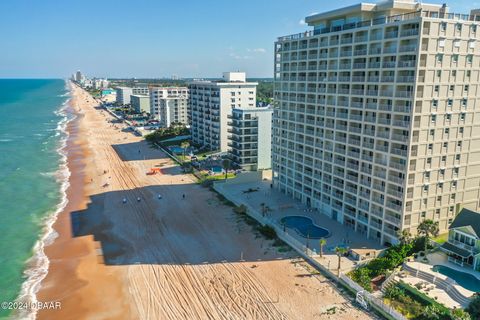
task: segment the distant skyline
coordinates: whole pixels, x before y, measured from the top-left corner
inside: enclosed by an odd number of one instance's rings
[[[231,1],[225,0],[181,1],[145,0],[130,1],[120,0],[86,0],[80,1],[30,0],[0,1],[0,38],[2,42],[0,53],[0,78],[64,78],[79,69],[88,76],[120,78],[160,78],[175,75],[181,77],[220,77],[222,72],[239,70],[247,72],[248,78],[273,76],[273,48],[275,39],[280,36],[302,32],[310,28],[303,21],[304,17],[313,13],[326,11],[362,2],[351,0],[338,0],[333,2],[306,0],[254,0]],[[458,0],[447,4],[453,12],[467,13],[474,8],[480,8],[480,2],[474,1]],[[441,4],[446,1],[422,1]]]

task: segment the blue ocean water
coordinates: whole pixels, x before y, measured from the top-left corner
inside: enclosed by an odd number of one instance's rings
[[[54,236],[51,230],[56,211],[64,204],[64,191],[68,178],[63,147],[66,140],[65,128],[68,118],[65,109],[69,99],[67,86],[64,80],[20,79],[0,79],[0,301],[14,301],[19,297],[24,300],[33,299],[39,282],[45,274],[49,263],[43,253],[43,244]],[[0,318],[8,316],[8,311],[0,310]]]

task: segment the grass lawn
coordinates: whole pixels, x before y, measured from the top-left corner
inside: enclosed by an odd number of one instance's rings
[[[440,244],[441,244],[445,243],[448,239],[448,232],[443,234],[442,234],[434,238],[432,238],[432,240]]]
[[[206,180],[221,180],[225,179],[225,175],[224,174],[218,175],[214,175],[202,174],[203,178]],[[227,175],[227,179],[230,179],[235,177],[236,175],[233,173],[228,173]]]

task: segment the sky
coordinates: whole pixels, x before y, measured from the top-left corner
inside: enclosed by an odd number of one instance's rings
[[[223,71],[246,71],[248,77],[273,77],[273,48],[276,37],[302,32],[310,28],[304,24],[304,17],[314,13],[331,10],[360,2],[360,0],[178,0],[170,1],[154,0],[0,0],[0,78],[64,78],[79,69],[89,77],[119,77],[156,78],[176,76],[183,77],[220,77]],[[480,1],[455,0],[448,4],[453,12],[468,13],[472,7],[480,8]],[[441,4],[443,1],[433,0],[428,2]]]

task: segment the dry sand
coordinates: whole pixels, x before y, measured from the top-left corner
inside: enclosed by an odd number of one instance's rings
[[[54,226],[60,237],[45,250],[51,261],[49,272],[38,295],[38,301],[61,301],[61,310],[39,311],[39,319],[369,319],[369,315],[355,307],[325,278],[311,271],[308,265],[291,251],[284,253],[259,235],[227,206],[221,203],[211,191],[196,184],[192,177],[184,174],[160,151],[150,148],[142,139],[122,130],[122,124],[111,124],[113,118],[105,111],[95,107],[96,103],[85,91],[74,87],[73,109],[80,117],[70,125],[69,162],[72,173],[71,186],[68,192],[69,204]],[[162,173],[150,177],[144,173],[154,166],[162,166]],[[327,314],[327,310],[336,307],[335,314]]]

